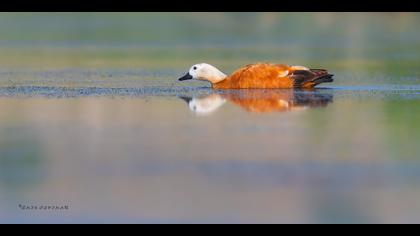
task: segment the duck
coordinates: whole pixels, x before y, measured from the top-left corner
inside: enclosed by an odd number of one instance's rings
[[[261,114],[265,113],[282,112],[292,112],[305,110],[309,108],[324,107],[333,101],[333,95],[328,93],[319,93],[315,91],[307,93],[303,93],[293,90],[251,89],[249,90],[242,90],[238,93],[214,93],[207,95],[191,97],[192,96],[180,96],[180,98],[186,102],[190,110],[199,116],[206,116],[212,114],[228,101],[233,104],[242,108],[248,112]]]
[[[273,89],[312,88],[322,83],[333,82],[333,75],[328,73],[328,71],[324,69],[313,69],[303,66],[291,66],[286,64],[260,63],[249,64],[235,71],[228,76],[215,67],[206,63],[200,63],[192,66],[186,74],[177,80],[179,81],[192,80],[192,79],[210,82],[213,89]]]

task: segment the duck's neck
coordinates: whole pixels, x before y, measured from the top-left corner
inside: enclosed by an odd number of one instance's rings
[[[212,73],[208,76],[208,80],[213,84],[219,83],[220,82],[226,79],[227,77],[228,76],[216,68],[215,68],[210,72]]]

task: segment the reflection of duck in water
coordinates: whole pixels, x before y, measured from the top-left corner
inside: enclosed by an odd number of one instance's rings
[[[291,66],[283,64],[259,63],[251,64],[239,69],[228,76],[223,73],[214,66],[205,63],[201,63],[192,66],[186,75],[180,78],[179,81],[194,79],[211,82],[212,88],[219,89],[241,89],[245,88],[250,89],[286,88],[312,88],[319,84],[333,81],[332,77],[333,75],[328,73],[327,70],[321,69],[311,69],[301,66]]]
[[[285,90],[281,91],[277,90],[240,90],[235,93],[223,94],[219,94],[215,93],[210,95],[198,97],[180,97],[188,103],[190,110],[200,115],[210,114],[216,110],[224,104],[226,100],[228,100],[233,103],[242,107],[249,112],[258,113],[281,112],[303,110],[312,107],[320,107],[327,106],[333,99],[332,94],[320,93],[313,91],[304,91]]]
[[[213,94],[205,96],[194,98],[181,96],[180,98],[187,102],[190,109],[192,111],[199,115],[204,115],[212,113],[225,103],[226,101],[221,95],[217,94]]]

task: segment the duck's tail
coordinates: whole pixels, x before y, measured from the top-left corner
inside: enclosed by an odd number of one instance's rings
[[[315,86],[319,84],[328,82],[332,82],[334,81],[332,77],[333,77],[333,74],[329,74],[327,70],[321,69],[311,69],[309,70],[315,74],[315,77],[312,79],[311,84],[312,82],[314,87]]]
[[[299,88],[312,88],[319,84],[329,82],[333,82],[333,74],[329,74],[327,70],[323,69],[312,69],[308,70],[298,70],[293,72],[295,79],[294,87]]]

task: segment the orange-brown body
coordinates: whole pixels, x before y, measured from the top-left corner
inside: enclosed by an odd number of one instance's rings
[[[258,88],[262,89],[275,88],[312,88],[317,85],[324,82],[332,82],[332,75],[325,70],[321,69],[302,69],[302,67],[296,67],[282,64],[260,63],[248,65],[234,72],[222,81],[212,84],[213,89],[243,89]]]

